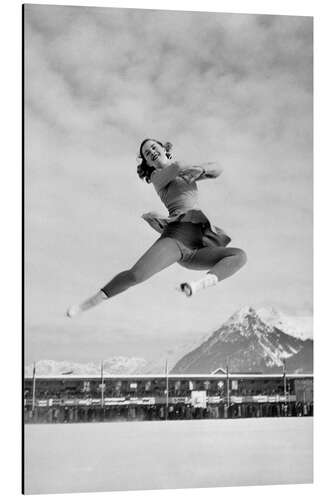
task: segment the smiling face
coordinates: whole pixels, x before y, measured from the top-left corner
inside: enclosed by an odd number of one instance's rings
[[[154,140],[150,139],[145,141],[141,149],[142,156],[146,162],[150,167],[156,168],[165,166],[169,164],[170,160],[167,155],[167,153],[164,147]]]

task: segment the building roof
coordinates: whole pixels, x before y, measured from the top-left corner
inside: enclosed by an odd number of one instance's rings
[[[101,380],[101,374],[88,375],[76,374],[65,374],[47,375],[43,374],[39,375],[37,373],[35,379],[54,380]],[[120,379],[127,380],[133,379],[142,380],[165,379],[167,374],[104,374],[104,380]],[[226,373],[210,373],[206,374],[168,374],[168,379],[182,379],[205,380],[209,379],[211,380],[225,378],[228,376]],[[271,374],[267,374],[231,373],[229,372],[229,378],[238,379],[277,379],[283,377],[283,373]],[[289,373],[291,374],[286,373],[287,378],[301,379],[304,378],[313,378],[313,373],[301,374]],[[26,376],[25,379],[31,379],[34,377],[32,376]]]

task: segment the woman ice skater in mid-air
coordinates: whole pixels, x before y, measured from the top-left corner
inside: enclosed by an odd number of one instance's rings
[[[170,143],[164,143],[151,139],[146,139],[141,143],[139,155],[141,162],[137,169],[139,177],[152,184],[169,213],[169,217],[161,217],[154,213],[143,214],[143,218],[156,230],[161,234],[157,240],[137,262],[130,269],[120,272],[99,291],[94,295],[81,303],[68,308],[67,315],[71,317],[91,308],[112,297],[125,291],[132,286],[140,284],[165,268],[177,262],[188,269],[209,271],[198,281],[189,282],[180,284],[179,288],[187,297],[191,297],[200,290],[214,285],[232,275],[246,263],[246,255],[243,250],[236,248],[225,248],[231,240],[221,229],[212,227],[210,222],[198,206],[198,196],[197,181],[215,178],[220,175],[221,170],[216,163],[206,163],[198,165],[187,165],[172,159],[172,147]]]

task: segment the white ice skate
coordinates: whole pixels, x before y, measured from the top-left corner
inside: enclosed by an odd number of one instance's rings
[[[218,283],[218,279],[217,276],[209,272],[206,276],[199,280],[194,282],[185,282],[181,284],[180,285],[178,289],[181,292],[187,297],[191,297],[192,296],[200,290],[202,290],[212,286],[214,286]]]
[[[74,305],[70,307],[69,307],[66,312],[66,316],[70,318],[72,318],[79,314],[81,311],[81,309],[79,305]]]

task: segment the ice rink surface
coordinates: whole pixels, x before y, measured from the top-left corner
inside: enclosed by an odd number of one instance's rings
[[[25,425],[25,492],[29,494],[156,489],[189,488],[276,484],[309,483],[313,481],[313,418],[275,418],[228,420],[158,421],[146,422]]]

